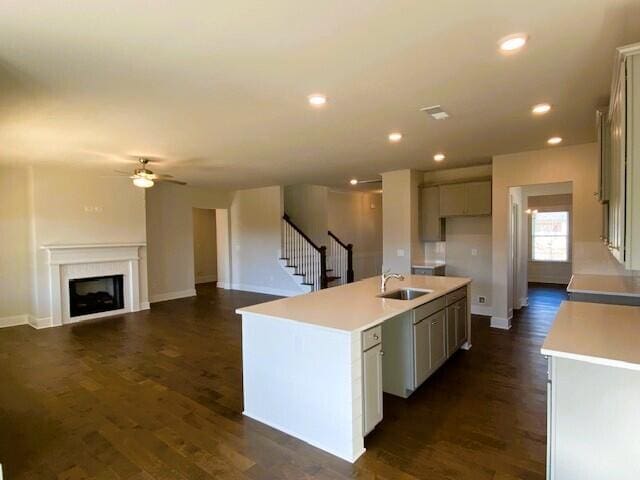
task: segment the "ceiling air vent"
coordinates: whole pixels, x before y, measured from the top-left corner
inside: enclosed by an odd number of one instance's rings
[[[442,109],[441,105],[437,105],[433,106],[420,108],[420,111],[424,112],[431,116],[435,120],[443,120],[449,118],[450,115]]]

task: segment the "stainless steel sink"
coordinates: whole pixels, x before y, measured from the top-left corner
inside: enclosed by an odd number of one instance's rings
[[[378,295],[379,298],[401,300],[412,300],[422,296],[433,292],[433,290],[429,290],[406,288],[404,288]]]

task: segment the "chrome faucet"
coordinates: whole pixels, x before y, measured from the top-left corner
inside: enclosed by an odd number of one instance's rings
[[[392,278],[398,279],[402,281],[404,280],[404,276],[400,274],[395,273],[391,273],[387,272],[383,272],[381,278],[381,293],[385,293],[386,291],[386,284],[389,279]]]

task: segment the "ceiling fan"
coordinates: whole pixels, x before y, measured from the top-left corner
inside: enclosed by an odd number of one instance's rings
[[[147,168],[147,164],[149,163],[149,159],[145,158],[139,158],[139,167],[134,170],[133,174],[128,177],[132,179],[134,185],[141,188],[150,188],[157,182],[166,182],[181,185],[186,185],[186,182],[174,180],[172,176],[167,174],[156,174]],[[115,172],[129,176],[129,172],[117,171]]]

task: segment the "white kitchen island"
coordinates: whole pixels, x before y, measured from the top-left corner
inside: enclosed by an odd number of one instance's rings
[[[380,299],[380,278],[376,277],[295,297],[286,298],[236,310],[242,317],[244,414],[353,463],[364,451],[364,431],[382,419],[382,349],[389,347],[394,354],[385,361],[385,374],[396,376],[394,384],[406,382],[407,386],[403,391],[411,392],[459,348],[470,349],[471,334],[467,287],[471,280],[467,278],[410,275],[403,281],[393,279],[388,282],[387,293],[403,287],[432,291],[412,300]],[[394,324],[385,343],[382,324],[391,318]]]

